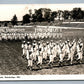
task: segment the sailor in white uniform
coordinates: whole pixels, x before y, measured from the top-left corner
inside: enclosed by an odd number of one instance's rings
[[[83,56],[83,43],[81,42],[80,44],[80,41],[77,45],[77,51],[78,59],[76,60],[80,60],[80,64],[81,63]]]
[[[65,56],[65,46],[63,46],[59,49],[61,49],[61,51],[59,55],[60,61],[59,59],[59,63],[62,63]]]
[[[27,46],[26,53],[27,53],[26,58],[28,61],[29,57],[29,52],[30,54],[29,49],[29,42],[27,42]]]
[[[43,57],[43,62],[46,63],[47,59],[47,51],[46,53],[47,49],[46,51],[46,45],[44,45]]]
[[[39,51],[39,52],[37,65],[39,68],[40,70],[42,68],[43,58],[43,54],[40,48]]]
[[[71,47],[70,46],[70,51],[68,55],[68,60],[70,60],[70,64],[72,65],[73,64],[74,52],[73,48],[74,50],[73,45],[73,43]]]
[[[58,43],[56,43],[57,55],[60,55],[61,51],[61,48]]]
[[[49,56],[49,61],[48,65],[51,67],[52,67],[54,60],[54,56],[52,52],[53,47],[52,49],[51,47],[51,52]]]
[[[23,54],[22,52],[22,57],[26,56],[25,55],[25,42],[24,40],[21,46],[22,50]]]
[[[36,50],[35,45],[33,45],[33,50],[32,55],[33,53],[33,60],[35,64],[37,60]]]
[[[30,51],[29,56],[27,68],[30,70],[32,70],[33,66],[33,56],[31,52]]]
[[[69,53],[69,46],[67,41],[65,41],[65,54],[68,55]]]

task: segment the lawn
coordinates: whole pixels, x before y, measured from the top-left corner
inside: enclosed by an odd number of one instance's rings
[[[0,42],[0,74],[3,75],[36,75],[40,74],[42,75],[46,75],[55,74],[53,75],[58,74],[84,74],[84,63],[83,65],[84,61],[84,57],[83,59],[83,63],[81,64],[77,63],[75,59],[74,62],[74,64],[72,65],[67,64],[65,60],[64,64],[65,66],[60,67],[59,68],[58,63],[54,64],[54,67],[52,68],[48,68],[47,65],[43,65],[43,69],[41,70],[35,70],[31,71],[27,69],[27,62],[26,60],[22,58],[22,55],[21,42],[10,42],[4,41],[6,42]],[[79,37],[80,38],[83,40],[83,43],[84,43],[84,39],[83,39],[84,37],[84,29],[63,29],[63,36],[62,40],[64,41],[68,39],[73,40],[75,38],[77,41]],[[48,40],[50,40],[49,38]],[[55,40],[56,42],[56,39]]]

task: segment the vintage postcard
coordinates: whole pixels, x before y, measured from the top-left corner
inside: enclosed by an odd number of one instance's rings
[[[0,4],[0,80],[84,80],[84,4],[69,4],[65,3],[67,4]]]

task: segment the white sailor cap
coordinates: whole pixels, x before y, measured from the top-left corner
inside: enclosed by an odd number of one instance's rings
[[[27,32],[27,37],[29,35]]]
[[[40,41],[37,43],[40,44]]]
[[[53,43],[53,46],[55,46],[55,43]]]
[[[71,44],[73,45],[75,43],[72,42]]]
[[[27,42],[28,45],[30,42]]]
[[[36,41],[37,40],[32,41],[35,43]]]
[[[47,44],[48,46],[49,42],[47,42]]]
[[[69,42],[69,40],[66,41]]]
[[[48,40],[47,43],[49,43]]]
[[[78,43],[81,43],[79,40]]]
[[[67,43],[67,41],[64,42]]]
[[[25,43],[25,41],[22,42]]]

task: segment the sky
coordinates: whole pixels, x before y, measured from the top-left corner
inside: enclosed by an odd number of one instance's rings
[[[66,9],[65,10],[69,9],[70,10],[74,7],[82,7],[80,8],[84,9],[83,2],[84,4],[84,0],[0,0],[0,21],[2,21],[11,20],[15,13],[17,16],[19,21],[22,20],[22,16],[26,14],[26,12],[27,14],[29,9],[35,10],[33,9],[44,8],[46,7],[51,9],[52,10],[58,10],[58,9],[62,10]],[[80,4],[82,5],[77,5]],[[52,5],[49,5],[50,4]],[[65,5],[62,5],[63,4]],[[71,5],[72,4],[74,5]]]
[[[33,14],[34,13],[34,9],[45,8],[49,8],[53,11],[64,10],[71,10],[76,7],[78,7],[82,8],[83,11],[84,9],[84,4],[83,3],[81,4],[82,3],[70,4],[72,3],[68,4],[69,3],[64,4],[60,3],[62,4],[0,4],[0,21],[6,21],[11,20],[14,15],[16,14],[16,15],[18,19],[18,21],[21,21],[23,16],[24,15],[28,13],[30,8],[31,9],[32,9]]]

